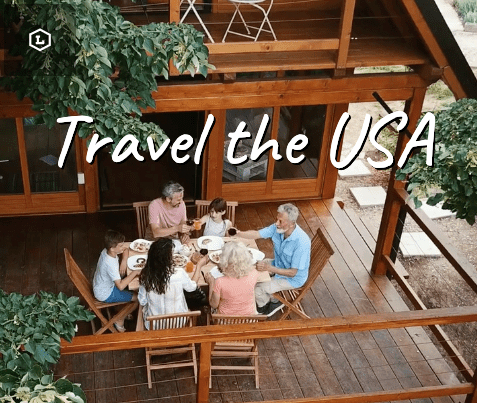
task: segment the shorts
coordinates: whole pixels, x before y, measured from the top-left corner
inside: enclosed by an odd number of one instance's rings
[[[120,290],[115,285],[109,297],[105,300],[102,302],[109,303],[124,302],[128,302],[132,300],[133,295],[132,291]]]

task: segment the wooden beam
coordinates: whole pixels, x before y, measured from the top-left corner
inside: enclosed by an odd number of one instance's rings
[[[339,395],[332,395],[317,397],[288,400],[294,403],[363,403],[389,401],[400,401],[410,399],[415,399],[442,396],[448,396],[471,393],[474,389],[473,383],[465,383],[465,384],[446,386],[432,386],[399,390],[380,391],[376,392],[358,393]],[[273,401],[265,401],[261,403],[280,403],[284,400],[275,400]]]
[[[197,397],[196,400],[197,403],[209,403],[209,388],[211,364],[211,357],[212,343],[208,342],[209,343],[201,343],[200,350],[199,368],[198,375]]]
[[[444,331],[439,325],[430,325],[429,328],[434,334],[460,372],[468,382],[473,382],[474,373],[470,367]],[[408,282],[399,272],[389,256],[384,256],[389,270],[404,292],[416,309],[426,310],[427,308],[414,290],[409,284]]]
[[[355,0],[344,0],[342,5],[340,25],[339,31],[340,33],[338,53],[337,52],[336,69],[338,70],[346,68],[348,52],[350,43],[352,26],[355,7]]]
[[[409,194],[403,189],[397,189],[396,193],[404,205],[407,211],[420,227],[437,247],[472,289],[475,292],[477,292],[477,272],[474,267],[452,244],[449,239],[429,217],[420,209],[415,209],[410,205]]]
[[[209,55],[231,54],[252,53],[284,52],[301,51],[326,50],[337,50],[339,45],[339,40],[335,38],[328,39],[295,40],[266,41],[260,42],[244,42],[210,43],[206,43],[209,50]]]
[[[397,168],[397,162],[410,139],[402,131],[399,136],[394,158],[394,164],[390,174],[389,184],[382,216],[380,226],[375,252],[373,257],[372,270],[372,274],[382,275],[386,274],[387,266],[384,256],[390,256],[394,238],[398,222],[398,217],[402,201],[398,199],[392,189],[403,189],[406,183],[402,181],[396,181],[395,176]],[[408,129],[411,131],[415,130],[421,113],[426,91],[423,87],[415,90],[414,96],[410,101],[406,102],[405,109],[409,119]]]
[[[25,201],[27,208],[32,208],[31,189],[30,182],[28,161],[26,149],[26,144],[24,134],[23,118],[18,117],[15,119],[16,125],[18,146],[21,171],[23,186],[23,190]]]
[[[422,65],[412,66],[410,67],[415,71],[425,80],[430,84],[431,84],[439,80],[443,75],[444,69],[438,67],[432,64],[426,64]]]
[[[219,341],[238,340],[254,338],[259,339],[304,335],[355,332],[370,330],[386,329],[444,324],[472,322],[477,321],[477,306],[433,309],[422,311],[411,311],[345,316],[326,318],[315,318],[306,320],[274,321],[236,325],[212,326],[207,326],[166,330],[155,330],[117,334],[104,334],[97,336],[76,336],[71,343],[61,340],[61,354],[72,354],[105,351],[124,350],[135,348],[174,346],[194,342],[206,343]]]

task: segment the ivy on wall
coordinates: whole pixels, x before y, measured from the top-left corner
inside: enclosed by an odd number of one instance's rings
[[[9,54],[22,56],[22,67],[13,74],[0,79],[0,85],[16,93],[19,99],[29,97],[33,102],[33,109],[41,113],[36,117],[37,123],[45,123],[51,128],[59,117],[69,116],[68,108],[79,114],[91,116],[95,123],[81,125],[79,132],[80,137],[88,137],[94,130],[101,138],[111,137],[115,145],[127,134],[132,134],[138,139],[143,149],[147,148],[147,137],[151,136],[159,147],[167,137],[162,129],[153,123],[140,122],[141,108],[156,107],[151,94],[157,90],[156,77],[161,76],[168,78],[168,64],[170,59],[181,74],[187,71],[192,75],[199,73],[206,76],[208,68],[214,68],[207,62],[208,50],[203,43],[203,34],[186,24],[154,23],[139,27],[125,20],[119,13],[119,9],[101,1],[83,0],[0,0],[0,10],[4,11],[5,26],[9,27],[23,20],[14,46]],[[28,35],[39,27],[51,33],[51,46],[40,52],[28,46]]]

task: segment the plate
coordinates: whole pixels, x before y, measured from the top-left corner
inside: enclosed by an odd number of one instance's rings
[[[173,253],[180,253],[181,249],[182,251],[182,244],[179,240],[173,239],[172,241],[174,245]]]
[[[148,252],[151,244],[153,242],[142,239],[136,239],[135,241],[131,242],[130,247],[130,249],[137,252],[144,253]]]
[[[197,243],[200,249],[204,248],[210,250],[217,250],[221,249],[224,245],[224,241],[221,237],[213,236],[203,236],[198,239]]]
[[[222,252],[221,250],[216,250],[218,251],[211,252],[208,254],[209,258],[213,263],[218,264],[220,260],[220,256]]]
[[[257,249],[252,248],[248,248],[248,249],[252,255],[253,263],[254,264],[255,264],[259,261],[263,260],[265,258],[265,254],[259,250]]]
[[[188,261],[187,257],[184,256],[180,254],[173,254],[172,260],[173,258],[173,263],[174,267],[185,267]]]
[[[139,270],[143,269],[147,260],[148,255],[136,255],[134,256],[130,256],[127,261],[127,265],[130,270]]]

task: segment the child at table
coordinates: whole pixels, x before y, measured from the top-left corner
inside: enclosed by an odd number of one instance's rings
[[[226,236],[228,230],[232,225],[231,221],[223,218],[226,213],[227,205],[226,201],[222,198],[216,198],[210,203],[209,208],[209,213],[205,215],[201,218],[201,224],[205,224],[203,235],[206,236],[217,236],[222,237]]]
[[[197,282],[199,278],[201,267],[207,262],[206,257],[202,258],[197,264],[196,269],[191,279],[183,268],[173,266],[173,251],[174,245],[172,240],[168,238],[160,238],[152,243],[148,253],[148,258],[139,280],[140,285],[138,296],[139,303],[144,307],[143,312],[145,328],[149,330],[149,322],[145,319],[150,316],[187,312],[188,308],[184,292],[185,291],[191,292],[197,289]]]
[[[125,290],[127,286],[141,271],[134,270],[122,280],[120,271],[125,273],[128,255],[128,245],[125,241],[125,235],[113,230],[108,230],[105,236],[105,247],[101,253],[98,262],[93,281],[93,291],[96,299],[104,303],[125,302],[137,300],[137,296],[135,293]],[[120,320],[114,324],[116,328],[119,332],[125,332],[124,320]],[[119,257],[122,253],[121,265],[119,262]]]

